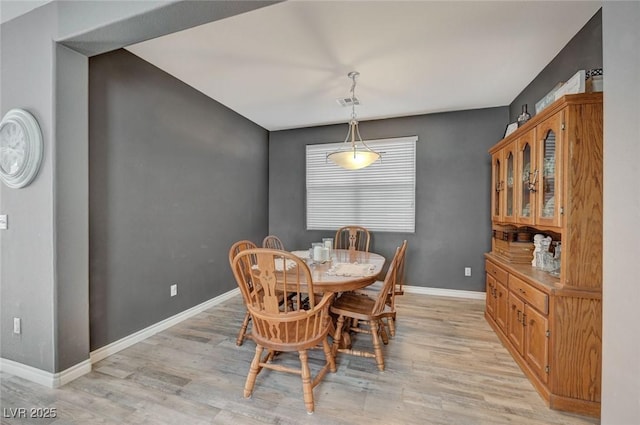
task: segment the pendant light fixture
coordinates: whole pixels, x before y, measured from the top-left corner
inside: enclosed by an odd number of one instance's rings
[[[355,94],[356,80],[360,72],[352,71],[347,75],[352,81],[351,91],[351,102],[352,110],[351,119],[349,122],[349,129],[345,141],[346,147],[342,148],[337,151],[327,154],[327,158],[340,167],[350,170],[355,170],[367,167],[377,160],[381,158],[381,154],[372,150],[362,139],[359,132],[358,122],[356,118],[355,108],[356,100]]]

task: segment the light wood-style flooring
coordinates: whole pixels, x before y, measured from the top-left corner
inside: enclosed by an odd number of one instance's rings
[[[314,415],[306,415],[302,398],[300,378],[294,375],[265,370],[259,375],[252,399],[243,399],[242,391],[255,345],[249,339],[240,348],[234,344],[244,312],[240,296],[225,302],[95,364],[92,372],[58,389],[49,389],[5,373],[1,375],[2,424],[173,424],[182,425],[211,424],[433,424],[460,425],[473,424],[564,425],[597,424],[599,420],[553,411],[547,407],[483,318],[484,301],[407,294],[399,298],[397,335],[384,349],[387,371],[380,373],[371,359],[338,355],[338,372],[329,374],[314,390],[316,405]],[[6,419],[8,408],[56,407],[57,419]],[[312,368],[319,368],[322,351],[311,353]],[[277,361],[297,363],[297,355],[281,354]],[[353,346],[369,344],[367,335],[356,335]]]

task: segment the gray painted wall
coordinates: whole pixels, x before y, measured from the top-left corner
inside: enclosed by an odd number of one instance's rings
[[[364,139],[386,138],[418,135],[416,166],[416,232],[412,234],[373,232],[371,250],[382,254],[389,258],[404,238],[408,240],[406,280],[409,285],[476,291],[484,291],[484,253],[490,249],[490,160],[487,150],[503,136],[508,117],[508,107],[503,107],[361,122],[360,129]],[[305,214],[305,146],[309,144],[343,141],[347,130],[346,124],[272,132],[270,136],[269,159],[269,231],[280,236],[287,248],[298,249],[309,247],[311,242],[333,235],[323,231],[306,231]],[[472,277],[464,277],[464,266],[472,266]]]
[[[606,2],[603,7],[603,35],[605,75],[604,108],[604,181],[603,324],[602,424],[640,424],[640,339],[636,324],[640,322],[640,290],[637,267],[640,256],[640,227],[637,222],[640,215],[640,191],[636,183],[640,158],[640,115],[638,108],[640,100],[640,2]]]
[[[56,201],[54,205],[55,244],[55,282],[56,288],[54,309],[55,315],[54,346],[60,348],[56,350],[55,370],[64,370],[87,359],[89,346],[88,315],[89,308],[88,301],[89,288],[87,284],[89,263],[89,254],[87,249],[89,238],[89,223],[87,198],[88,190],[88,180],[78,176],[88,176],[88,147],[86,141],[88,130],[88,102],[84,94],[88,84],[87,65],[88,61],[86,57],[61,45],[55,45],[56,58],[55,103],[56,139],[54,189]]]
[[[88,55],[102,52],[105,47],[116,48],[138,40],[152,38],[178,27],[185,27],[222,18],[259,7],[269,6],[270,2],[174,2],[156,1],[90,2],[52,2],[0,25],[0,112],[4,115],[10,108],[19,107],[29,110],[39,121],[44,137],[44,158],[40,172],[30,186],[16,191],[0,184],[0,212],[9,216],[9,229],[0,232],[0,366],[9,360],[47,372],[44,379],[54,379],[52,374],[89,360],[88,185],[88,83]],[[55,44],[67,40],[83,48],[83,56]],[[12,317],[22,318],[22,335],[13,335]],[[96,34],[100,34],[103,42],[96,42]]]
[[[599,10],[556,56],[536,77],[514,100],[510,105],[510,122],[515,122],[522,109],[522,105],[527,104],[529,113],[535,116],[535,103],[544,97],[557,83],[566,81],[579,70],[588,70],[603,67],[602,22],[602,10]]]
[[[90,292],[91,349],[92,351],[237,287],[228,266],[228,248],[238,239],[260,241],[267,233],[268,185],[268,132],[262,128],[125,50],[116,51],[90,58],[89,208],[90,212]],[[170,286],[178,282],[178,295],[170,298]]]
[[[55,9],[51,7],[35,9],[27,17],[19,18],[2,24],[0,37],[1,73],[1,112],[3,116],[11,108],[23,108],[31,112],[38,121],[43,135],[44,149],[43,161],[39,173],[30,185],[21,189],[10,189],[0,183],[0,208],[4,214],[8,214],[8,230],[0,231],[1,333],[2,342],[1,353],[3,358],[19,361],[39,369],[53,371],[55,362],[54,343],[55,297],[54,260],[54,224],[52,218],[54,203],[53,177],[55,170],[55,127],[53,113],[53,83],[54,53],[50,35],[55,34]],[[22,335],[13,335],[13,317],[22,318]],[[25,31],[25,23],[38,31]]]

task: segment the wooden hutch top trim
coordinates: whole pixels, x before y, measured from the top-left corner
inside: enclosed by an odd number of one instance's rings
[[[542,111],[534,116],[522,126],[490,148],[488,152],[492,154],[509,143],[535,127],[535,126],[564,108],[569,105],[578,104],[602,103],[603,99],[603,92],[595,92],[593,93],[569,94],[562,97],[547,107]]]

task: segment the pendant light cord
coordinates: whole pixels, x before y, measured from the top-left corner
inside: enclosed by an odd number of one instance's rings
[[[359,74],[356,72],[351,72],[350,75],[352,79],[352,84],[350,92],[351,92],[352,113],[351,116],[352,120],[356,120],[355,105],[356,100],[355,93],[356,83],[356,79]]]

